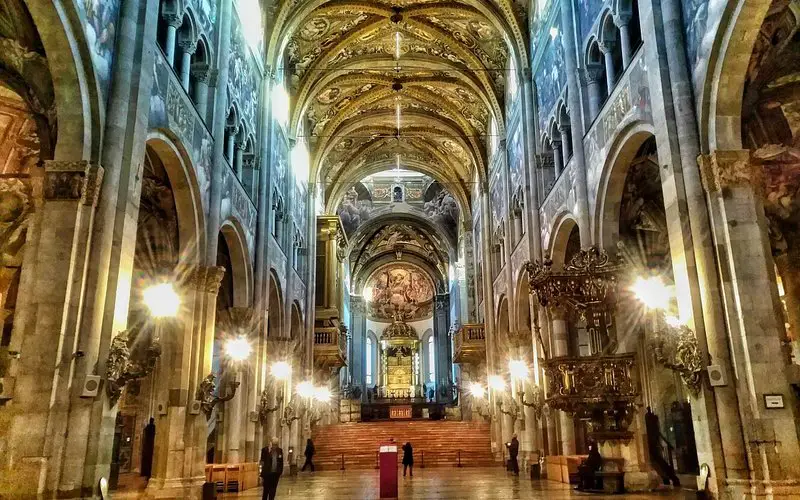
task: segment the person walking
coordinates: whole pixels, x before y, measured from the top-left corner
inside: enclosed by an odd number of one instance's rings
[[[278,446],[279,442],[277,437],[271,438],[271,448],[264,447],[261,451],[261,474],[263,486],[263,491],[262,500],[274,500],[276,497],[276,493],[278,482],[283,471],[283,450]]]
[[[516,434],[513,434],[509,447],[510,463],[512,472],[516,475],[519,475],[519,467],[517,458],[519,450],[519,442],[517,438]]]
[[[315,453],[315,448],[312,439],[308,438],[304,454],[305,456],[305,462],[301,469],[301,472],[305,471],[307,466],[310,466],[311,472],[315,472],[315,468],[312,460]]]
[[[403,457],[402,461],[403,465],[403,475],[405,478],[407,469],[408,469],[410,477],[413,477],[413,449],[411,444],[408,442],[402,447],[403,453]]]

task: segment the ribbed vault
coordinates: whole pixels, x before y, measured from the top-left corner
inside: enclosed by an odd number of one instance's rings
[[[391,169],[399,159],[404,168],[425,172],[447,187],[466,209],[472,181],[486,182],[487,139],[495,119],[495,133],[502,134],[505,89],[511,57],[517,62],[516,67],[525,68],[524,42],[518,14],[510,1],[463,0],[459,1],[405,0],[360,2],[341,0],[318,0],[282,4],[277,13],[270,46],[279,50],[267,58],[276,61],[282,53],[292,100],[290,130],[303,130],[310,152],[310,177],[324,186],[326,208],[336,207],[345,186],[369,172]]]

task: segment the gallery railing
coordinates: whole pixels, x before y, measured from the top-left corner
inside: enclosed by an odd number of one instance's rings
[[[480,363],[485,357],[485,329],[484,324],[464,324],[455,332],[454,337],[455,353],[454,362],[459,363]]]
[[[337,327],[317,327],[314,333],[314,356],[316,364],[323,367],[340,367],[346,365],[346,346],[347,339],[346,332]]]

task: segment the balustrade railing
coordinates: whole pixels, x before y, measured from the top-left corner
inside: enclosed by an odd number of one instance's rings
[[[479,362],[485,355],[485,328],[483,324],[464,324],[454,333],[455,355],[455,363],[472,362]]]
[[[343,366],[346,362],[346,345],[347,340],[346,335],[337,327],[319,327],[315,329],[314,336],[315,359],[321,364]]]

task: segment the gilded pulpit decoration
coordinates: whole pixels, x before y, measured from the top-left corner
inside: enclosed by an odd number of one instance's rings
[[[541,305],[553,311],[564,310],[577,314],[579,319],[585,321],[587,329],[602,340],[604,352],[612,352],[616,345],[616,336],[613,325],[613,312],[617,297],[618,277],[626,267],[622,260],[618,258],[611,259],[606,251],[595,247],[580,250],[560,271],[552,270],[553,261],[547,257],[541,262],[525,262],[524,267],[528,274],[530,291]]]
[[[670,326],[655,335],[651,342],[652,351],[655,359],[658,363],[680,375],[684,383],[695,398],[700,392],[702,385],[702,373],[704,369],[703,359],[699,349],[697,339],[693,331],[683,324],[676,327]]]
[[[563,357],[547,360],[544,365],[547,382],[547,405],[580,418],[591,420],[594,432],[604,434],[607,438],[615,435],[619,438],[629,438],[627,429],[631,422],[635,405],[635,401],[639,394],[634,373],[636,366],[634,353],[605,356],[577,357]]]
[[[106,391],[110,401],[110,405],[114,406],[118,400],[124,388],[128,383],[145,378],[154,370],[157,361],[161,354],[161,345],[154,339],[143,354],[143,360],[132,359],[129,335],[127,330],[118,334],[112,341],[106,366]]]
[[[229,401],[234,397],[240,384],[238,381],[229,382],[230,392],[222,397],[215,395],[217,388],[215,374],[209,374],[200,384],[196,393],[196,399],[200,402],[202,410],[205,414],[207,418],[210,418],[214,408],[217,404]]]

